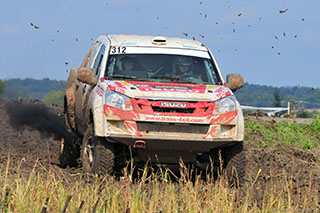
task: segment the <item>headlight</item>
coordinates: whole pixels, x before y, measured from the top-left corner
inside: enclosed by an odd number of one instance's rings
[[[132,111],[132,105],[130,99],[126,96],[122,95],[122,94],[111,91],[107,91],[106,93],[105,100],[105,104],[122,110],[128,111]]]
[[[215,102],[214,112],[217,113],[224,113],[236,110],[236,100],[234,96],[228,96],[228,97],[221,99]]]

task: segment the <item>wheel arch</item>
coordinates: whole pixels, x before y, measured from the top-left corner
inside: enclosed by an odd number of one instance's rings
[[[103,108],[103,102],[101,98],[96,98],[92,101],[89,102],[93,104],[88,108],[88,114],[87,121],[92,123],[94,130],[94,132],[95,136],[102,137],[108,136],[108,130],[106,126],[105,118]]]

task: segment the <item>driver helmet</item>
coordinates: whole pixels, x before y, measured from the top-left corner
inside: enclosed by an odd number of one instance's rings
[[[130,63],[132,67],[132,69],[135,64],[136,58],[132,56],[125,56],[120,59],[122,70],[124,70],[125,66],[124,68],[124,64]]]
[[[175,65],[177,70],[181,72],[181,69],[180,71],[179,66],[188,67],[187,73],[188,72],[190,72],[192,70],[193,66],[193,58],[189,56],[177,56],[175,60]]]

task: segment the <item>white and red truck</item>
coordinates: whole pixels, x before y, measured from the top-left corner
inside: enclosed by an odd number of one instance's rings
[[[232,162],[236,164],[243,164],[235,158],[241,152],[244,135],[244,121],[241,107],[232,92],[243,86],[243,77],[239,74],[229,74],[225,83],[211,51],[203,44],[194,40],[156,36],[122,35],[101,35],[94,43],[79,68],[72,68],[67,83],[64,108],[66,123],[70,129],[82,137],[81,152],[82,165],[85,171],[102,174],[112,174],[115,170],[125,166],[126,161],[132,159],[137,163],[143,163],[148,162],[167,165],[176,165],[181,159],[185,163],[191,163],[203,169],[210,163],[210,159],[216,159],[220,149],[226,166]]]

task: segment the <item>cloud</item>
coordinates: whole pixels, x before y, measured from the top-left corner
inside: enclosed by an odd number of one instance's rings
[[[18,27],[6,24],[4,24],[1,28],[0,32],[1,31],[3,33],[16,33],[20,32],[20,29]]]

